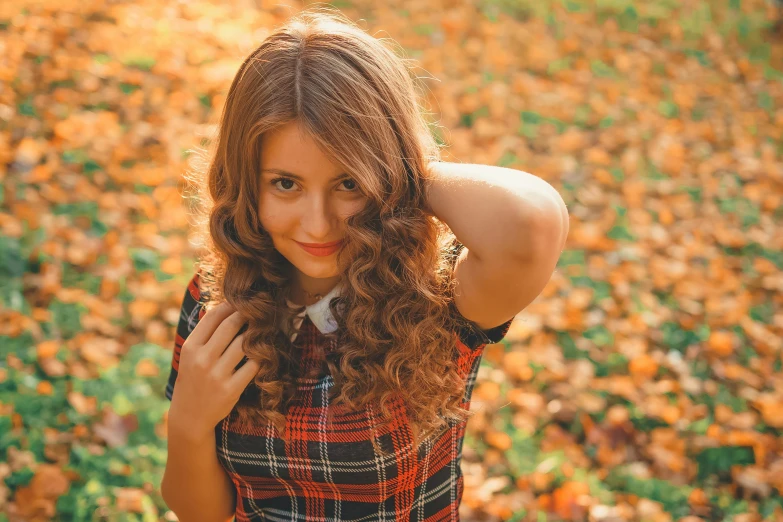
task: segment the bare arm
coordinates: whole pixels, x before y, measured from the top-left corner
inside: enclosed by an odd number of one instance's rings
[[[189,284],[183,300],[172,361],[172,369],[165,395],[172,400],[167,422],[168,456],[161,487],[162,498],[182,522],[226,522],[234,517],[237,500],[235,487],[218,460],[216,445],[215,426],[228,416],[238,401],[243,391],[258,372],[261,364],[245,357],[243,347],[245,333],[238,333],[246,321],[227,303],[222,303],[204,314],[196,307],[201,298],[198,273]],[[194,317],[198,324],[190,325]]]
[[[546,181],[534,175],[518,170],[488,165],[441,162],[431,162],[429,166],[429,181],[427,185],[427,203],[433,214],[446,223],[460,241],[472,255],[483,260],[506,256],[525,259],[537,256],[542,245],[552,243],[562,250],[568,231],[568,214],[564,203],[558,192]],[[541,236],[549,241],[541,242]]]
[[[169,425],[168,442],[168,458],[161,487],[161,492],[165,502],[177,516],[181,522],[224,522],[234,517],[236,502],[236,492],[233,484],[217,459],[216,442],[214,433],[203,439],[196,439]]]
[[[427,202],[433,213],[450,228],[465,247],[455,267],[455,304],[460,313],[483,329],[493,328],[513,317],[529,305],[540,293],[549,281],[566,241],[569,225],[567,208],[557,191],[543,179],[522,171],[485,165],[434,162],[430,164],[430,180],[428,185]]]

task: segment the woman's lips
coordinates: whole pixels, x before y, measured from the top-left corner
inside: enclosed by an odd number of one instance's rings
[[[322,257],[331,255],[337,252],[340,248],[344,240],[339,240],[341,241],[325,244],[328,246],[315,247],[304,244],[297,241],[300,247],[307,252],[315,256]]]

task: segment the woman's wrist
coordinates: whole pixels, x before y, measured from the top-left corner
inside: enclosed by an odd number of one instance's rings
[[[192,446],[201,446],[209,444],[214,444],[215,439],[214,428],[201,425],[191,419],[184,419],[179,416],[174,408],[170,408],[167,424],[168,438],[177,440]]]

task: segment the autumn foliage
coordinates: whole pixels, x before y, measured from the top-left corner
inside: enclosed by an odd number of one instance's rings
[[[571,234],[558,268],[543,294],[515,320],[506,341],[485,347],[464,449],[462,520],[737,521],[783,520],[783,71],[783,36],[772,31],[779,9],[765,0],[509,0],[334,3],[377,37],[393,37],[416,63],[436,135],[447,146],[445,160],[508,166],[537,174],[559,188],[571,214]],[[163,520],[167,510],[157,490],[166,459],[164,390],[182,296],[197,254],[189,240],[189,201],[182,178],[192,149],[211,137],[229,84],[243,57],[277,24],[303,5],[283,2],[43,1],[0,2],[0,496],[0,520]]]

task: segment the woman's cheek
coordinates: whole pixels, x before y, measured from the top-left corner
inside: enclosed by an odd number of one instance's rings
[[[344,221],[363,210],[367,203],[367,198],[357,198],[340,207],[340,211],[339,211],[342,219]]]
[[[272,198],[262,196],[259,207],[259,219],[264,229],[271,233],[277,231],[281,228],[281,224],[284,220],[284,214],[283,209],[279,208],[279,204],[277,206]]]

